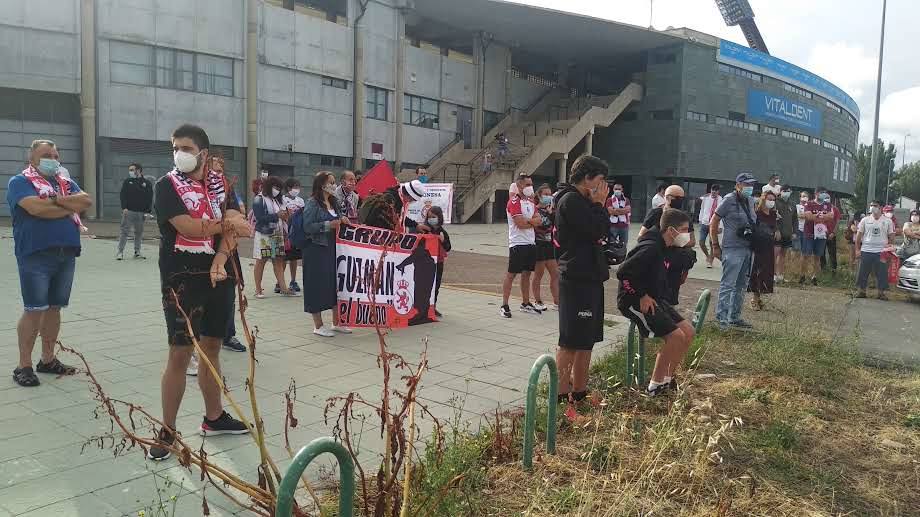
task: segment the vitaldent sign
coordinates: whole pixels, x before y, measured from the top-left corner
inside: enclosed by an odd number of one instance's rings
[[[748,118],[774,122],[780,125],[807,133],[811,135],[820,136],[822,125],[822,115],[820,111],[807,104],[758,90],[751,90],[748,95],[747,110]]]

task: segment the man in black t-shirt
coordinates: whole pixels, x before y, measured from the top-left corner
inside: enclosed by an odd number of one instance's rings
[[[667,247],[665,253],[667,274],[666,291],[662,297],[674,306],[679,304],[679,291],[680,287],[686,279],[687,274],[696,262],[696,254],[693,249],[696,245],[695,232],[691,216],[689,226],[691,240],[687,245],[681,248]],[[678,185],[671,185],[665,189],[665,204],[650,211],[641,228],[639,234],[640,238],[653,229],[658,229],[664,210],[669,208],[683,211],[690,214],[685,202],[685,193],[683,188]]]
[[[176,168],[158,181],[155,187],[155,206],[161,237],[159,260],[162,296],[170,349],[162,386],[163,422],[166,426],[157,434],[160,445],[149,448],[148,458],[159,461],[171,456],[170,446],[175,442],[176,417],[184,394],[187,368],[194,350],[191,331],[205,355],[220,375],[219,353],[233,312],[235,273],[232,260],[238,235],[248,235],[250,227],[240,212],[235,196],[229,191],[222,175],[214,172],[208,168],[209,140],[205,131],[196,126],[182,125],[173,132],[172,139]],[[220,386],[202,356],[199,366],[198,382],[204,399],[205,413],[199,432],[204,436],[249,433],[249,428],[222,409]]]

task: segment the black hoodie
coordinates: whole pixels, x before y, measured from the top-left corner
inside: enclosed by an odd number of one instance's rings
[[[638,302],[645,294],[658,301],[667,299],[667,269],[665,265],[665,255],[666,245],[657,227],[648,231],[638,239],[637,245],[627,254],[627,258],[620,266],[617,272],[617,277],[620,281],[618,293],[618,307],[638,306]]]
[[[607,211],[602,204],[593,202],[585,197],[572,185],[564,185],[554,198],[555,210],[555,238],[559,248],[559,271],[564,278],[585,281],[598,281],[603,282],[609,279],[609,268],[600,243],[607,234],[609,223]]]

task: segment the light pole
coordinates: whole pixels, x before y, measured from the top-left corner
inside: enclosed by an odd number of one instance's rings
[[[878,156],[878,141],[879,120],[882,73],[885,33],[885,25],[887,6],[887,0],[883,0],[879,55],[878,62],[877,85],[874,128],[873,134],[872,147],[867,193],[867,206],[874,200],[876,187],[876,171]]]
[[[895,165],[895,160],[896,159],[892,158],[889,163],[888,175],[886,183],[885,204],[886,207],[889,203],[889,193],[891,178],[893,174],[893,170]]]
[[[910,132],[907,132],[904,136],[904,141],[902,147],[902,170],[904,169],[906,162],[906,142],[908,137],[912,136]]]

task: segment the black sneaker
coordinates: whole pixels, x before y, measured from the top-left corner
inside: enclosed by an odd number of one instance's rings
[[[502,305],[500,309],[500,315],[504,317],[505,318],[511,318],[512,314],[508,305]]]
[[[296,281],[292,281],[289,285],[289,289],[294,292],[298,293],[302,291],[301,287],[299,285]]]
[[[231,417],[225,410],[217,420],[208,420],[205,416],[200,428],[200,434],[203,436],[215,436],[225,434],[229,434],[238,435],[247,434],[251,431],[244,423]]]
[[[277,283],[274,289],[274,293],[277,294],[281,294],[282,291],[279,285]]]
[[[435,311],[436,316],[440,318],[444,316],[443,315],[440,311],[439,312],[436,308]]]
[[[800,276],[799,282],[800,286],[805,286],[806,282],[806,278],[803,274],[803,276]]]
[[[532,304],[528,302],[529,303],[522,303],[520,307],[520,311],[525,313],[539,315],[543,313]]]
[[[146,260],[146,257],[140,253],[135,253],[134,255],[134,259],[137,260]]]
[[[867,294],[865,290],[859,290],[855,296],[855,298],[859,299],[863,299],[867,298]]]
[[[236,352],[246,352],[247,350],[246,346],[241,343],[236,337],[229,337],[224,340],[223,344],[223,348]]]
[[[742,319],[740,319],[731,323],[731,326],[737,329],[744,330],[750,330],[754,328],[752,324]]]
[[[147,454],[147,458],[154,461],[162,461],[171,457],[172,453],[167,447],[156,445],[149,448]],[[158,433],[157,440],[160,443],[171,446],[175,443],[175,435],[166,428],[162,428]]]
[[[646,387],[645,394],[650,397],[656,397],[665,393],[671,389],[670,384],[662,384],[655,387],[656,388]]]

